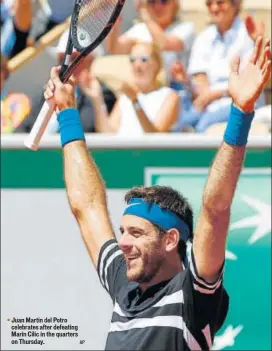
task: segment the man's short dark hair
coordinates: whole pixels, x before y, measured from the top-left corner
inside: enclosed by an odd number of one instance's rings
[[[164,209],[174,212],[178,216],[188,225],[190,232],[188,241],[192,242],[193,236],[193,212],[191,207],[187,199],[176,190],[171,187],[167,186],[153,186],[149,187],[135,187],[130,190],[126,193],[125,198],[126,204],[133,198],[141,198],[148,202],[155,203]],[[178,252],[180,256],[182,261],[184,262],[186,254],[186,243],[182,240],[180,240],[178,248]],[[166,231],[164,229],[156,225],[154,225],[159,233],[163,233]]]

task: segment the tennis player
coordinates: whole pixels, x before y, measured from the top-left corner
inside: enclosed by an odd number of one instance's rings
[[[271,67],[270,42],[259,37],[256,42],[254,51],[243,71],[239,72],[239,58],[233,61],[229,84],[229,92],[233,100],[230,114],[223,141],[212,165],[204,192],[201,212],[193,234],[193,214],[190,205],[182,195],[170,187],[146,187],[134,188],[127,193],[125,198],[126,204],[123,214],[120,229],[122,236],[117,244],[107,209],[105,186],[98,169],[86,146],[78,112],[75,107],[74,88],[72,80],[63,85],[59,79],[57,68],[53,68],[45,93],[45,99],[54,99],[59,112],[58,117],[64,160],[64,169],[67,192],[71,209],[79,225],[82,236],[98,273],[102,285],[106,289],[113,301],[113,313],[105,350],[206,350],[211,349],[215,334],[222,325],[227,315],[229,300],[223,285],[223,279],[226,241],[230,216],[231,205],[243,164],[248,136],[254,116],[254,105],[270,75]],[[186,243],[192,241],[191,249],[187,262]]]

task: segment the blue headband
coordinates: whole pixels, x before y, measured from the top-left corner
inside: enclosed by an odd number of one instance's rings
[[[182,240],[187,241],[189,237],[190,231],[188,225],[179,217],[171,211],[162,208],[157,204],[144,201],[142,198],[132,198],[125,209],[123,215],[129,214],[137,216],[145,219],[157,225],[166,230],[174,228],[178,230],[181,235]]]

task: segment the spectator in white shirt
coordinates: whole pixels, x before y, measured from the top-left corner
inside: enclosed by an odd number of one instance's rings
[[[138,10],[140,17],[140,22],[135,24],[126,32],[120,35],[120,21],[118,21],[106,40],[108,51],[113,54],[128,54],[135,43],[140,41],[153,42],[159,47],[163,54],[164,67],[167,74],[172,63],[178,59],[187,67],[190,53],[195,37],[195,28],[193,23],[189,22],[182,22],[177,18],[180,11],[180,0],[138,0]]]
[[[160,52],[154,44],[150,43],[137,43],[131,48],[130,58],[133,80],[129,82],[123,82],[121,89],[121,94],[109,116],[107,112],[103,107],[104,103],[101,87],[97,79],[86,75],[85,83],[81,82],[81,87],[85,86],[84,93],[92,99],[95,110],[96,122],[96,127],[99,132],[118,134],[127,137],[149,133],[168,132],[177,120],[179,108],[179,101],[178,94],[172,89],[168,87],[162,87],[158,85],[157,77],[160,71],[162,63]]]
[[[225,122],[229,116],[230,97],[228,97],[228,79],[230,72],[230,65],[231,59],[235,56],[239,56],[242,60],[246,58],[253,48],[254,43],[249,34],[246,26],[239,15],[241,7],[241,0],[206,0],[206,5],[208,9],[212,24],[198,35],[193,47],[188,68],[188,72],[195,88],[195,97],[193,103],[187,111],[182,109],[177,129],[178,131],[184,126],[193,126],[197,132],[204,132],[211,125],[218,122]],[[264,98],[260,98],[260,103]]]

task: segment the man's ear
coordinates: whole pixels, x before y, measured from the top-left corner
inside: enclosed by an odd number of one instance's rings
[[[166,252],[171,252],[177,249],[180,238],[180,234],[178,230],[174,228],[168,230],[166,235],[165,238],[165,246]]]

